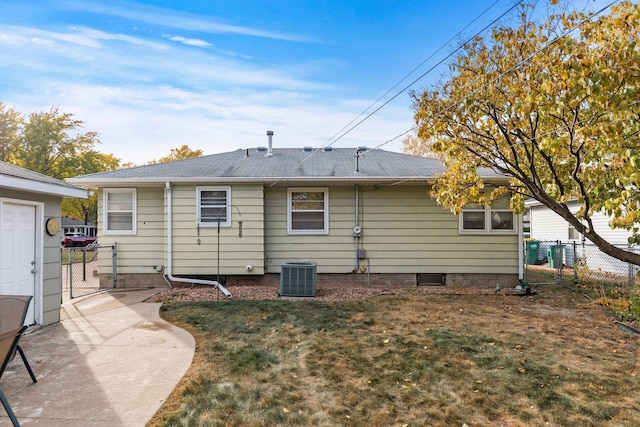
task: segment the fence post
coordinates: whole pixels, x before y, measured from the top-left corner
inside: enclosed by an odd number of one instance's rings
[[[68,270],[69,288],[69,292],[70,298],[73,298],[73,279],[72,275],[73,271],[72,265],[71,250],[67,248],[68,258]]]
[[[635,282],[634,277],[634,264],[628,262],[628,273],[629,285],[633,287]],[[628,252],[634,252],[631,244],[628,244],[627,247]]]
[[[82,251],[83,256],[82,257],[82,266],[83,264],[82,279],[84,281],[86,281],[86,247],[84,247]]]
[[[572,264],[573,272],[574,286],[577,285],[578,281],[578,276],[576,267],[576,263],[577,255],[576,257],[577,251],[577,244],[575,240],[572,242],[573,250],[573,260]]]

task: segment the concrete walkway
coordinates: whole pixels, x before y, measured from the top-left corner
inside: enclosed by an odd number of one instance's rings
[[[64,426],[144,426],[159,408],[183,376],[191,363],[195,348],[194,338],[185,331],[159,319],[159,304],[141,302],[159,290],[121,290],[98,294],[63,304],[62,322],[28,331],[20,341],[38,381],[33,385],[19,355],[11,362],[0,380],[0,384],[21,425]],[[4,409],[0,407],[0,426],[12,425]]]

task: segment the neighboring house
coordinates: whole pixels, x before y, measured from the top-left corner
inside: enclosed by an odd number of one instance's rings
[[[531,199],[526,202],[530,218],[530,229],[531,237],[538,240],[546,240],[551,241],[560,240],[564,242],[571,241],[581,241],[582,235],[571,225],[563,218],[536,200]],[[612,229],[609,225],[610,218],[600,212],[596,212],[591,217],[594,230],[604,239],[613,244],[627,244],[631,234],[630,231],[622,229]],[[575,214],[580,209],[576,201],[566,203],[571,212]]]
[[[77,220],[70,218],[66,217],[62,217],[61,221],[62,233],[63,236],[68,233],[80,233],[89,236],[93,237],[97,235],[97,229],[96,225],[90,222],[85,223],[84,221]]]
[[[26,320],[27,324],[49,324],[59,321],[62,296],[60,237],[61,200],[66,197],[87,198],[87,191],[65,182],[0,161],[0,295],[30,295],[34,297],[29,309]]]
[[[444,283],[450,286],[513,284],[520,275],[521,218],[509,211],[508,198],[495,202],[492,207],[475,206],[458,217],[440,206],[429,195],[433,179],[442,173],[444,167],[438,160],[378,150],[335,148],[274,149],[262,147],[76,177],[68,181],[80,186],[98,189],[98,238],[102,245],[118,244],[118,286],[166,285],[161,271],[171,277],[223,278],[229,284],[278,284],[282,264],[294,262],[308,262],[317,264],[318,284],[405,285]],[[504,182],[504,178],[489,171],[485,181]]]
[[[625,272],[628,268],[628,264],[607,255],[600,251],[594,244],[587,240],[571,225],[563,218],[536,200],[530,199],[525,204],[528,209],[530,220],[530,238],[541,241],[537,259],[542,260],[548,256],[548,248],[557,241],[561,241],[564,245],[563,264],[573,266],[576,258],[584,258],[589,267],[612,272]],[[631,232],[623,229],[612,229],[609,225],[610,218],[600,212],[595,212],[591,217],[593,228],[601,237],[610,243],[623,248],[631,248],[628,242]],[[566,203],[572,213],[576,213],[580,207],[576,201]]]

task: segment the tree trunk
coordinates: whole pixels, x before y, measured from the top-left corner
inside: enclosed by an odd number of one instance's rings
[[[596,245],[602,252],[621,261],[633,264],[640,266],[640,253],[636,253],[625,250],[614,245],[604,239],[592,229],[586,226],[572,214],[566,205],[560,204],[550,199],[548,200],[538,200],[544,205],[559,215],[580,232],[590,241]]]

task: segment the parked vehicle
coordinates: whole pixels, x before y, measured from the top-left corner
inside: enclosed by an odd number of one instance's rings
[[[84,234],[80,233],[66,233],[64,237],[63,242],[64,247],[85,247],[97,241],[95,236],[88,236]]]

